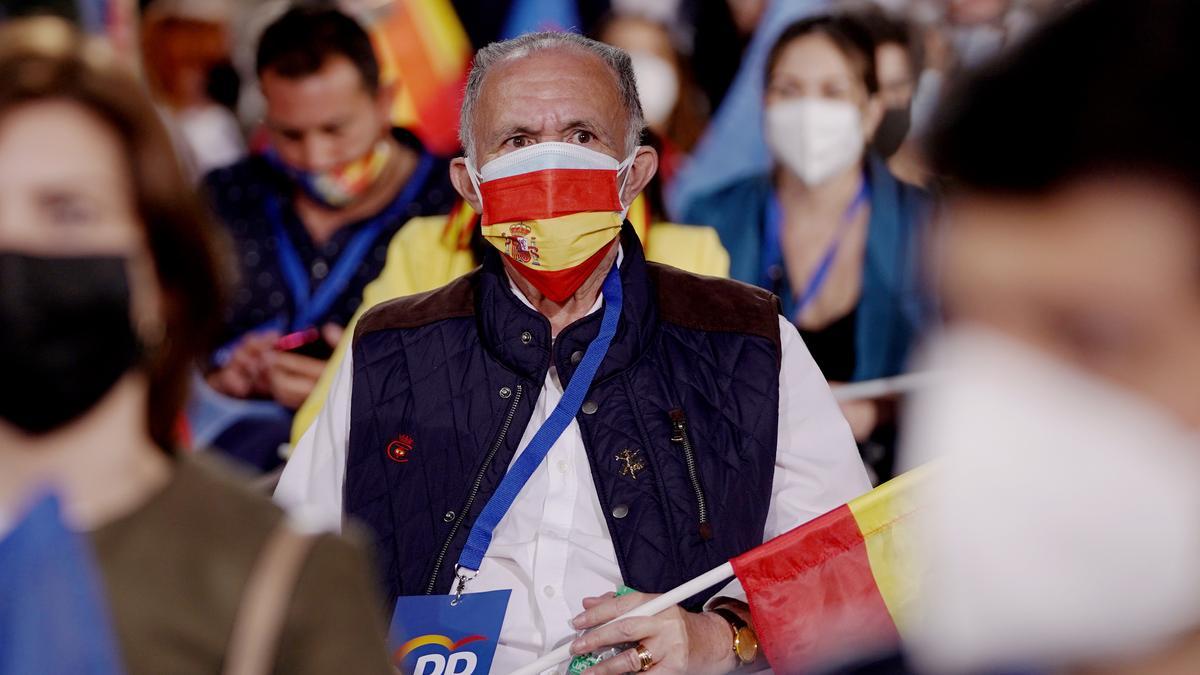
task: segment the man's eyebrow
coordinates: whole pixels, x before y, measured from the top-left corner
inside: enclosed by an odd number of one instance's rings
[[[566,123],[560,128],[560,132],[564,132],[573,129],[581,129],[589,132],[598,137],[604,137],[607,135],[597,125],[587,120],[578,119],[570,121]]]
[[[518,125],[511,125],[500,130],[497,134],[497,138],[502,142],[514,136],[522,135],[535,136],[537,132],[531,128]]]

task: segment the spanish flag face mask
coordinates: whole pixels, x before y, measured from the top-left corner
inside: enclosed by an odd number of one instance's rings
[[[546,297],[559,304],[568,299],[598,267],[620,232],[627,208],[622,202],[620,196],[636,151],[620,163],[609,156],[575,144],[560,142],[544,142],[514,151],[490,161],[477,171],[468,157],[467,171],[482,202],[482,233],[485,239],[513,262],[516,270]]]

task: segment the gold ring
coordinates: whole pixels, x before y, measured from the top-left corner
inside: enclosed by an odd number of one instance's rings
[[[640,667],[638,672],[644,672],[649,670],[654,664],[654,660],[651,652],[640,643],[638,643],[635,648],[636,654],[640,662]]]

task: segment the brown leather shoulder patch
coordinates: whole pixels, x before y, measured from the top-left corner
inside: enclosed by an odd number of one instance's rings
[[[660,316],[663,321],[698,330],[716,332],[737,332],[760,336],[769,340],[775,345],[777,358],[781,360],[781,341],[779,323],[780,304],[777,298],[766,290],[737,281],[699,275],[656,263],[648,263],[648,273],[657,292]]]
[[[427,292],[402,297],[378,304],[367,311],[357,322],[354,335],[356,339],[368,333],[388,329],[413,328],[448,319],[475,315],[474,288],[475,277],[479,272],[478,268],[441,287]]]

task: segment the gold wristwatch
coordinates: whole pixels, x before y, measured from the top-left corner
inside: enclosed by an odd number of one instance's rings
[[[724,607],[718,607],[711,610],[728,622],[733,633],[732,649],[739,663],[739,667],[749,666],[755,662],[759,652],[757,636],[753,629],[738,614]]]

